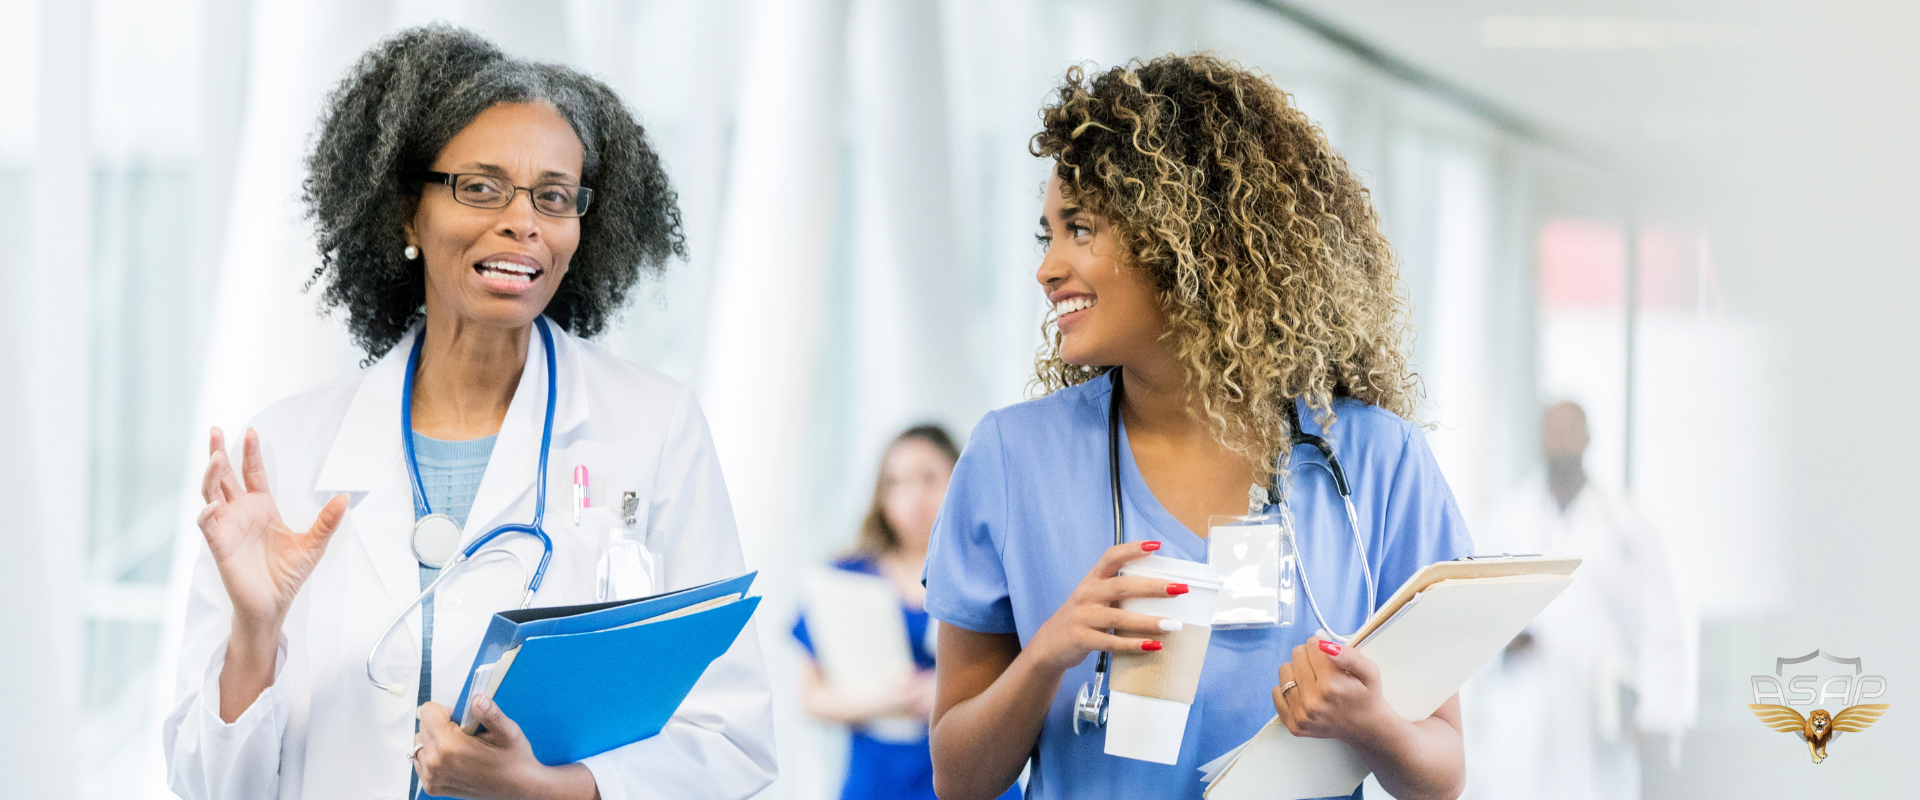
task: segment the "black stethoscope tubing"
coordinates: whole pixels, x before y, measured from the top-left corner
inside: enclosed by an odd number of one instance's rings
[[[1290,430],[1289,449],[1303,445],[1313,446],[1323,455],[1337,491],[1346,507],[1349,522],[1361,551],[1363,568],[1367,574],[1370,611],[1373,591],[1370,565],[1358,530],[1357,517],[1352,503],[1350,485],[1332,446],[1322,436],[1302,432],[1295,403],[1289,402],[1286,407]],[[1111,384],[1107,426],[1110,491],[1114,524],[1113,540],[1115,547],[1124,543],[1124,518],[1119,451],[1122,389],[1120,368],[1116,366],[1107,372]],[[1104,680],[1111,667],[1112,653],[1104,650],[1100,653],[1093,682],[1081,686],[1073,717],[1074,731],[1080,734],[1083,721],[1098,727],[1105,726],[1107,714],[1104,691]],[[1279,475],[1275,473],[1268,487],[1269,502],[1280,502]],[[1304,579],[1304,564],[1302,582],[1314,614],[1325,628],[1326,623]],[[1329,635],[1342,640],[1350,638],[1338,636],[1328,629]]]

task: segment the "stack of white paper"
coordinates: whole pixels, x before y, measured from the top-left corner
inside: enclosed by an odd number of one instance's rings
[[[1398,607],[1382,607],[1385,617],[1356,646],[1378,665],[1386,702],[1405,719],[1417,721],[1428,717],[1572,582],[1572,575],[1557,572],[1439,580],[1414,594]],[[1317,798],[1350,794],[1370,771],[1352,749],[1338,740],[1294,737],[1276,717],[1245,744],[1201,767],[1208,800]]]

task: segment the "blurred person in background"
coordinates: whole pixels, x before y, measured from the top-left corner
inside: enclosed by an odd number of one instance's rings
[[[1531,553],[1584,559],[1572,583],[1468,688],[1470,773],[1468,796],[1480,800],[1630,800],[1641,797],[1640,734],[1661,734],[1672,744],[1693,721],[1697,675],[1697,621],[1680,600],[1663,541],[1624,497],[1595,480],[1585,469],[1584,458],[1590,439],[1585,411],[1572,401],[1547,407],[1540,432],[1546,471],[1529,479],[1477,536],[1482,553]]]
[[[539,518],[535,498],[565,497],[569,474],[590,463],[595,488],[634,494],[644,544],[658,557],[664,590],[695,586],[745,571],[729,500],[705,420],[690,389],[592,343],[638,281],[684,251],[676,197],[645,131],[610,87],[569,68],[514,59],[468,31],[434,26],[405,31],[371,48],[330,96],[307,164],[306,200],[317,230],[323,307],[344,313],[349,333],[374,363],[360,373],[274,403],[247,430],[237,471],[219,429],[212,431],[199,526],[204,535],[187,601],[178,704],[162,727],[171,788],[187,800],[399,797],[416,789],[457,798],[744,798],[771,783],[775,770],[766,675],[751,628],[712,666],[659,734],[567,765],[541,765],[518,726],[487,701],[473,706],[486,731],[467,735],[448,717],[494,612],[519,608],[543,548],[535,535],[503,535],[480,553],[514,555],[455,566],[436,584],[457,543],[476,543],[482,532]],[[595,602],[606,530],[545,507],[552,567],[530,600],[539,607]]]
[[[1278,715],[1291,734],[1347,742],[1390,793],[1403,800],[1452,800],[1465,780],[1457,696],[1422,720],[1404,720],[1386,703],[1375,664],[1364,653],[1311,634],[1316,624],[1213,631],[1176,764],[1108,757],[1102,730],[1076,735],[1077,688],[1094,677],[1094,652],[1154,652],[1181,623],[1116,608],[1124,598],[1180,596],[1186,584],[1116,573],[1150,553],[1205,563],[1209,516],[1247,514],[1252,494],[1277,514],[1275,484],[1284,487],[1306,573],[1333,629],[1356,632],[1370,614],[1368,578],[1380,602],[1422,567],[1473,552],[1457,503],[1412,414],[1419,387],[1403,349],[1411,336],[1397,266],[1364,186],[1316,125],[1267,77],[1205,54],[1156,58],[1090,75],[1070,69],[1031,144],[1034,155],[1054,160],[1040,215],[1038,286],[1053,309],[1035,376],[1046,396],[989,413],[976,428],[936,526],[928,557],[927,609],[941,624],[933,747],[940,794],[950,800],[999,796],[1030,763],[1030,798],[1202,798],[1201,765],[1242,744]],[[1296,430],[1326,438],[1353,484],[1354,531],[1329,469],[1306,469],[1321,453],[1289,444]],[[1125,508],[1127,542],[1114,544],[1115,507]]]
[[[936,425],[919,425],[900,433],[885,451],[869,510],[862,523],[853,553],[834,562],[834,569],[882,578],[894,588],[916,672],[907,681],[870,696],[853,696],[833,688],[817,660],[809,661],[801,682],[804,710],[818,719],[850,728],[850,749],[841,800],[935,799],[932,761],[927,742],[927,725],[934,698],[934,657],[930,619],[923,607],[925,594],[921,581],[929,539],[959,452],[948,432]],[[793,634],[815,659],[819,658],[805,615],[794,625]],[[894,731],[885,723],[912,720],[911,731]],[[1003,800],[1018,798],[1018,790],[1009,788]]]

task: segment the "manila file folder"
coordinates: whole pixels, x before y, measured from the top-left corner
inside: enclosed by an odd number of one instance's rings
[[[712,661],[728,651],[761,600],[745,594],[757,572],[642,599],[563,607],[518,609],[495,614],[484,637],[469,678],[451,712],[454,723],[464,722],[474,692],[487,696],[522,729],[540,763],[552,766],[571,763],[658,734]],[[470,733],[477,728],[470,722],[462,727]]]
[[[1354,645],[1377,664],[1386,702],[1406,720],[1421,720],[1432,714],[1570,584],[1579,558],[1520,557],[1493,559],[1467,559],[1431,564],[1406,582],[1363,626]],[[1206,800],[1290,800],[1348,795],[1363,781],[1369,770],[1349,746],[1339,740],[1294,737],[1276,716],[1247,743],[1203,766]]]

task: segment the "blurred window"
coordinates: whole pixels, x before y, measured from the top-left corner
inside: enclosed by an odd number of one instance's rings
[[[85,797],[111,797],[137,781],[155,746],[151,728],[139,723],[154,711],[155,691],[171,696],[171,688],[153,686],[163,630],[171,552],[179,526],[186,463],[180,449],[193,415],[200,349],[194,322],[206,312],[211,259],[196,239],[204,86],[202,0],[92,0],[89,73],[72,90],[88,92],[92,162],[89,213],[92,237],[90,297],[67,299],[90,305],[90,381],[87,538],[85,556],[81,763],[97,765],[81,780]]]

